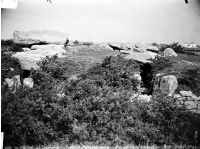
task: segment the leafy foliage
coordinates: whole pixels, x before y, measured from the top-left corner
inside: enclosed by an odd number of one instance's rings
[[[76,45],[80,44],[79,43],[78,39],[77,41],[76,39],[73,43]]]
[[[83,45],[88,46],[94,45],[93,44],[93,42],[83,42]]]
[[[14,43],[12,39],[8,39],[10,40],[1,40],[1,42],[2,50],[0,51],[5,52],[6,51],[19,52],[23,51],[22,48],[27,46],[25,44],[24,46]]]
[[[192,90],[192,91],[195,95],[200,96],[200,67],[196,67],[192,68],[193,67],[185,69],[185,71],[181,73],[181,74],[178,79],[179,85],[178,89],[181,90]]]
[[[156,56],[155,59],[152,60],[153,63],[151,63],[152,71],[151,73],[156,74],[159,72],[160,72],[165,69],[171,66],[172,66],[173,62],[174,61],[169,58],[171,57],[164,57]]]
[[[195,132],[199,132],[200,119],[198,115],[186,111],[184,106],[177,105],[174,99],[166,96],[159,92],[154,92],[153,99],[148,103],[130,97],[137,91],[136,85],[138,85],[133,76],[135,72],[139,71],[139,66],[135,61],[125,59],[122,57],[107,57],[102,64],[97,64],[82,75],[78,76],[78,80],[65,81],[62,76],[64,69],[58,70],[56,66],[51,67],[52,63],[58,63],[57,56],[52,57],[48,57],[39,64],[41,69],[30,73],[34,81],[34,88],[30,89],[19,88],[15,93],[11,93],[6,86],[2,86],[2,131],[5,132],[5,145],[17,146],[24,145],[38,145],[51,143],[53,141],[59,141],[63,140],[69,144],[85,144],[92,143],[95,145],[121,145],[134,144],[136,145],[149,143],[152,144],[175,143],[179,144],[183,143],[194,144],[193,136]],[[65,94],[62,96],[59,95],[60,91]]]
[[[2,52],[1,55],[1,83],[3,83],[6,77],[7,78],[12,78],[13,76],[22,74],[23,70],[22,71],[21,66],[19,60],[15,58],[11,57],[11,55],[7,55]],[[14,71],[10,70],[13,69],[14,69]]]

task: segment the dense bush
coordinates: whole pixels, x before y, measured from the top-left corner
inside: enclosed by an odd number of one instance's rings
[[[83,42],[83,45],[88,46],[94,45],[93,44],[93,42]]]
[[[24,47],[28,47],[25,45],[21,45],[14,43],[12,39],[8,39],[10,40],[1,40],[2,51],[1,49],[2,52],[10,51],[15,52],[19,52],[23,51],[22,48]]]
[[[136,86],[137,82],[134,80],[133,75],[136,71],[139,71],[139,65],[132,60],[127,60],[122,57],[107,57],[102,64],[97,64],[82,75],[78,76],[78,80],[65,81],[59,76],[63,73],[54,74],[57,69],[50,69],[49,64],[57,61],[56,56],[44,59],[40,64],[41,69],[36,71],[31,71],[31,76],[34,80],[35,84],[33,89],[18,89],[16,93],[11,93],[6,86],[2,86],[2,130],[5,134],[4,145],[19,146],[24,144],[31,145],[47,144],[53,141],[59,141],[63,140],[69,144],[86,144],[91,143],[94,145],[123,145],[132,144],[136,145],[150,143],[151,145],[156,144],[171,143],[182,144],[194,144],[195,141],[193,136],[195,132],[199,132],[200,119],[198,115],[185,111],[185,106],[176,105],[174,99],[166,96],[159,92],[154,92],[153,100],[148,103],[136,100],[135,98],[129,99],[137,90]],[[64,96],[59,96],[57,86],[64,82]]]
[[[166,57],[156,56],[155,59],[153,59],[151,64],[152,72],[149,72],[155,75],[156,74],[173,65],[173,60],[169,58],[171,57]]]
[[[192,67],[194,68],[190,67],[192,68],[187,68],[179,75],[178,80],[179,83],[178,90],[187,90],[192,91],[195,95],[200,96],[200,67]]]
[[[79,43],[78,39],[77,41],[76,39],[73,43],[76,45],[80,44]]]
[[[5,78],[11,78],[16,75],[21,75],[23,71],[21,68],[21,66],[19,60],[15,58],[11,57],[11,55],[3,54],[5,53],[1,52],[1,83],[3,83]],[[13,69],[14,69],[14,71],[10,70]]]
[[[200,129],[199,124],[200,126],[200,114],[191,112],[186,109],[185,105],[183,105],[177,104],[177,99],[171,98],[173,97],[169,97],[165,94],[162,94],[161,91],[157,90],[158,91],[155,91],[153,96],[152,103],[149,104],[150,107],[151,117],[147,119],[150,120],[155,126],[159,131],[157,141],[161,143],[162,141],[166,144],[174,144],[178,145],[182,144],[189,145],[195,145],[195,143],[200,143],[200,138],[196,138],[199,140],[195,140],[194,136],[196,131],[197,132],[199,133]]]

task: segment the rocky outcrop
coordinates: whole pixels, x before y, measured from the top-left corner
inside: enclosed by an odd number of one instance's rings
[[[149,51],[153,52],[158,53],[159,50],[157,46],[149,45],[148,45],[146,49],[148,51]]]
[[[32,30],[34,31],[15,31],[13,34],[13,41],[18,44],[24,45],[31,44],[36,44],[40,43],[47,44],[64,44],[66,40],[67,37],[68,39],[68,35],[65,33],[52,30],[46,30],[42,31],[36,30]]]
[[[164,51],[164,57],[171,56],[177,57],[178,56],[175,51],[171,48],[166,48]]]
[[[128,51],[132,51],[142,53],[146,52],[147,50],[149,51],[158,53],[159,50],[157,46],[151,45],[146,44],[146,43],[141,42],[138,42],[134,43],[108,43],[108,44],[113,50],[117,50],[122,51],[120,50]]]
[[[133,79],[136,81],[136,85],[138,86],[136,86],[138,90],[141,86],[142,78],[140,74],[136,73],[133,75]]]
[[[121,50],[126,50],[126,46],[125,48],[124,44],[120,43],[108,43],[109,46],[115,51],[116,50],[120,51]]]
[[[192,111],[195,112],[200,113],[200,97],[198,97],[195,95],[190,91],[180,91],[180,94],[175,94],[174,97],[176,100],[177,105],[184,105],[187,109]]]
[[[41,59],[46,57],[47,56],[52,56],[56,54],[59,56],[57,57],[63,57],[66,52],[63,48],[63,45],[55,45],[51,44],[47,45],[34,45],[30,48],[33,49],[29,51],[19,52],[15,53],[17,54],[11,55],[16,58],[20,61],[21,67],[22,69],[27,70],[31,70],[31,68],[35,69],[35,70],[39,69],[39,65],[38,67],[37,63],[42,60]]]
[[[33,88],[34,82],[32,78],[24,78],[23,83],[24,87],[31,88]]]
[[[103,51],[104,49],[107,50],[113,50],[113,48],[112,48],[107,44],[109,43],[97,43],[99,44],[95,44],[99,47],[97,48],[102,48]]]
[[[159,86],[160,89],[169,96],[171,96],[175,93],[174,92],[178,86],[178,82],[176,77],[172,75],[166,75],[168,76],[163,76],[160,81]]]
[[[147,46],[145,43],[141,42],[136,42],[133,47],[133,49],[134,51],[143,53],[146,52]]]

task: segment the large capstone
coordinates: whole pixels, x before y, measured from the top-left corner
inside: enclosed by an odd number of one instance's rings
[[[68,35],[65,33],[52,30],[44,30],[42,31],[38,30],[35,30],[31,31],[15,31],[13,34],[13,41],[18,44],[24,45],[31,44],[37,44],[41,43],[46,44],[64,44],[68,38]]]

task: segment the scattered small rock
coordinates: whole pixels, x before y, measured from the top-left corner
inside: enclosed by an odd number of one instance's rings
[[[22,48],[23,51],[30,51],[32,49],[28,48]]]
[[[25,78],[23,81],[23,83],[24,87],[33,88],[34,82],[32,78]]]
[[[145,43],[141,42],[136,42],[134,45],[133,50],[137,52],[143,53],[146,52],[147,46]]]

